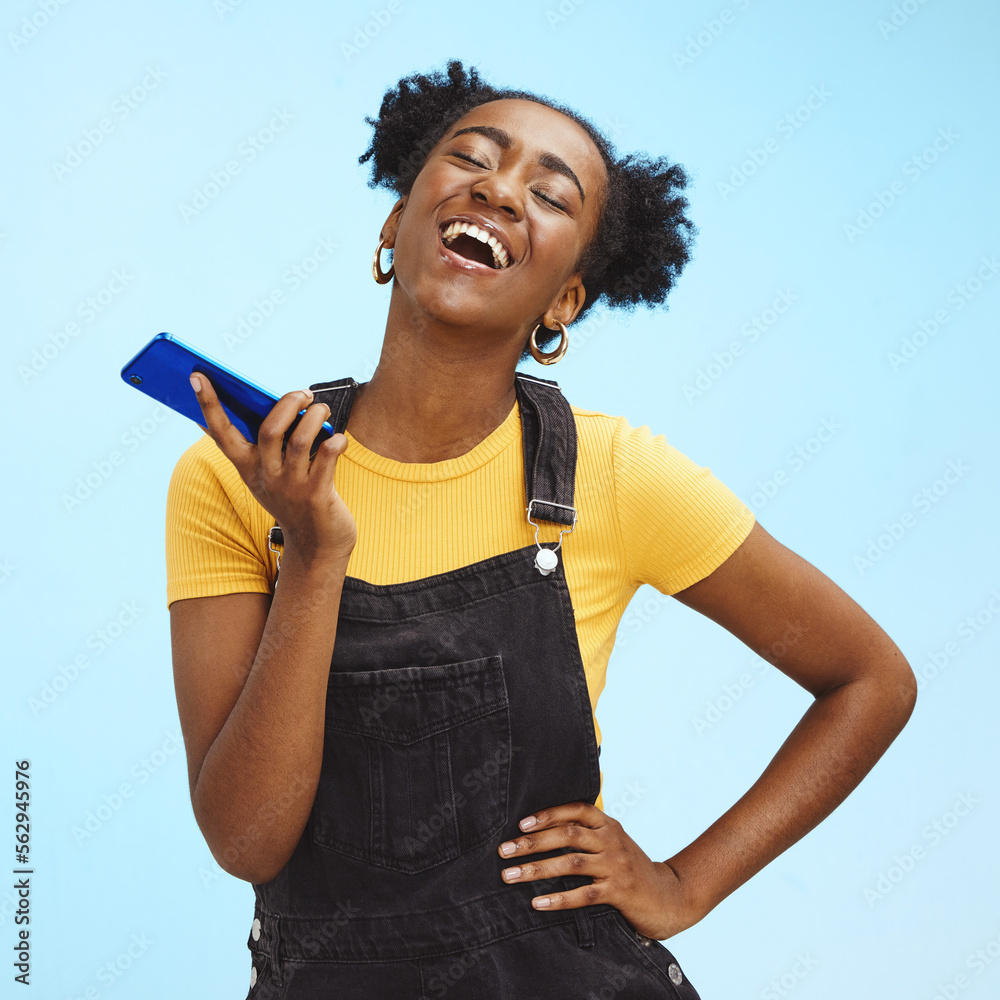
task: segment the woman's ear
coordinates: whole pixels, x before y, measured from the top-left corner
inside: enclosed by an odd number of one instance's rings
[[[567,326],[576,318],[583,306],[586,299],[586,290],[582,280],[582,275],[578,272],[568,279],[553,305],[545,312],[543,320],[546,327],[554,330],[557,320]]]
[[[380,233],[380,237],[384,242],[385,248],[393,248],[396,234],[398,229],[399,221],[408,198],[409,197],[404,195],[396,202],[381,229]]]

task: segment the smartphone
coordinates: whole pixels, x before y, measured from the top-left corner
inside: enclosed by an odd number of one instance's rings
[[[168,333],[161,333],[153,337],[121,370],[121,377],[125,382],[194,421],[204,428],[204,416],[189,380],[193,372],[201,373],[209,378],[222,405],[232,423],[248,441],[257,443],[260,425],[278,400],[272,393]],[[336,432],[329,422],[324,422],[311,447],[311,458],[322,443]],[[286,442],[305,411],[301,410],[285,434]]]

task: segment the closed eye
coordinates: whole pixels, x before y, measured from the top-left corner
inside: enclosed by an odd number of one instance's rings
[[[561,210],[565,210],[565,205],[551,198],[540,192],[535,191],[536,196],[556,208]]]
[[[472,157],[464,153],[455,151],[451,155],[471,163],[484,169],[489,169],[486,165],[476,160]]]

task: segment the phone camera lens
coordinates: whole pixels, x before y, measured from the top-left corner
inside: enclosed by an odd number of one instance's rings
[[[136,374],[132,374],[129,378],[129,380],[133,385],[137,386],[141,384],[143,380],[141,376]]]

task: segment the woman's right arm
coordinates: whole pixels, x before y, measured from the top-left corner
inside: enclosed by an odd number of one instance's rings
[[[343,582],[356,537],[355,522],[332,484],[335,465],[347,442],[343,434],[324,442],[311,462],[308,448],[330,410],[322,405],[310,407],[282,453],[282,435],[306,401],[299,392],[283,396],[261,427],[258,447],[249,443],[230,424],[205,378],[198,395],[210,434],[237,469],[249,489],[283,527],[284,549],[274,596],[246,593],[178,600],[170,605],[175,688],[187,755],[192,803],[197,821],[216,860],[227,872],[253,883],[264,883],[274,878],[289,859],[304,830],[315,796],[322,760],[326,692]]]

